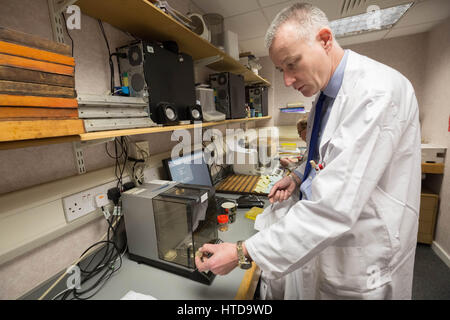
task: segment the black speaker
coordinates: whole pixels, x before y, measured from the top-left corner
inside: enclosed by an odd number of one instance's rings
[[[158,104],[154,110],[155,111],[154,116],[155,120],[157,123],[161,123],[173,125],[178,123],[177,122],[179,121],[177,108],[174,107],[173,104],[165,102],[160,102]]]
[[[227,119],[234,119],[245,118],[246,114],[245,105],[245,83],[242,75],[237,75],[227,72],[210,75],[210,81],[211,87],[215,90],[216,110],[225,114]]]
[[[263,86],[249,86],[247,87],[246,88],[246,102],[252,105],[255,110],[255,113],[262,113],[262,116],[268,116],[268,88]]]
[[[130,88],[130,95],[148,98],[152,121],[162,124],[167,124],[164,117],[160,117],[159,104],[162,102],[171,104],[176,109],[178,120],[191,120],[189,115],[188,108],[196,104],[196,99],[194,73],[194,64],[191,56],[183,53],[177,53],[178,49],[176,43],[172,42],[165,42],[165,45],[155,42],[147,41],[137,41],[128,45],[118,48],[117,51],[126,54],[127,58],[119,58],[119,65],[120,73],[123,79],[124,74],[128,77],[128,81]]]
[[[188,109],[188,115],[189,119],[193,122],[198,121],[202,121],[203,117],[202,113],[202,109],[200,105],[196,104],[197,105],[189,106]]]

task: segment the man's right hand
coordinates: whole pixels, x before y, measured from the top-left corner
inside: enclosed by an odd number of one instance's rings
[[[277,202],[281,202],[288,199],[292,194],[297,187],[299,185],[295,182],[294,181],[292,177],[286,176],[275,184],[272,188],[268,196],[270,202],[273,203]]]

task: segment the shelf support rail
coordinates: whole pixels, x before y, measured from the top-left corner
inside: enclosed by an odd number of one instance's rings
[[[114,138],[107,138],[103,139],[99,139],[90,141],[78,141],[72,142],[72,146],[74,154],[75,162],[78,172],[79,175],[86,173],[86,171],[84,159],[83,147],[95,145],[105,143],[107,143],[111,141],[114,141]]]
[[[48,3],[49,13],[53,34],[54,40],[60,43],[64,43],[64,22],[61,13],[66,10],[68,6],[72,5],[78,1],[76,0],[47,0]]]

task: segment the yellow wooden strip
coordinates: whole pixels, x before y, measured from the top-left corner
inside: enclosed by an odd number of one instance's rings
[[[223,189],[224,186],[230,181],[230,177],[226,177],[228,178],[224,178],[226,179],[222,181],[216,188],[216,190],[220,190]]]
[[[244,191],[247,193],[252,193],[254,190],[254,188],[256,184],[259,180],[260,176],[253,176],[252,180],[248,183],[247,187]]]
[[[233,176],[230,177],[229,180],[225,186],[223,186],[222,190],[226,191],[230,189],[230,188],[235,182],[237,178],[234,174]]]
[[[0,94],[0,106],[9,106],[28,107],[26,106],[35,107],[43,107],[66,108],[78,108],[78,103],[76,99],[70,98],[45,97],[33,96],[24,96],[8,95]]]
[[[442,163],[422,163],[422,173],[441,174],[445,173],[444,172],[444,164]]]
[[[0,141],[8,141],[21,140],[36,139],[72,135],[76,135],[84,132],[83,120],[33,120],[31,121],[0,121]]]
[[[252,261],[252,267],[246,271],[238,289],[237,293],[234,299],[237,300],[252,300],[254,296],[257,285],[261,272],[259,267]]]
[[[37,49],[24,46],[16,44],[0,41],[0,53],[3,53],[39,60],[56,63],[72,66],[75,66],[75,61],[73,57],[68,57],[64,55],[59,54]]]
[[[31,59],[14,56],[4,54],[0,54],[0,65],[15,67],[19,67],[27,69],[41,71],[58,74],[68,75],[73,76],[74,74],[74,67],[58,64],[53,63],[34,60]]]
[[[7,150],[23,148],[30,147],[46,145],[53,144],[57,144],[69,142],[80,141],[79,135],[68,135],[70,136],[65,136],[49,138],[36,139],[24,140],[12,141],[0,142],[0,150]]]
[[[229,176],[224,182],[221,186],[222,191],[223,190],[226,190],[234,181],[235,176],[233,175],[231,176]]]
[[[233,182],[228,188],[228,190],[233,191],[236,185],[243,179],[244,179],[245,176],[241,175],[237,175],[237,177],[236,175]]]
[[[244,178],[237,186],[236,184],[235,191],[237,192],[241,192],[243,188],[244,190],[247,185],[247,182],[252,179],[250,178],[253,176],[244,176]]]

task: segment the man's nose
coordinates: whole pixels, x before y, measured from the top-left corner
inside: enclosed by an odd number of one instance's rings
[[[292,86],[292,85],[295,81],[295,77],[291,76],[289,73],[285,72],[283,74],[285,86],[288,87]]]

